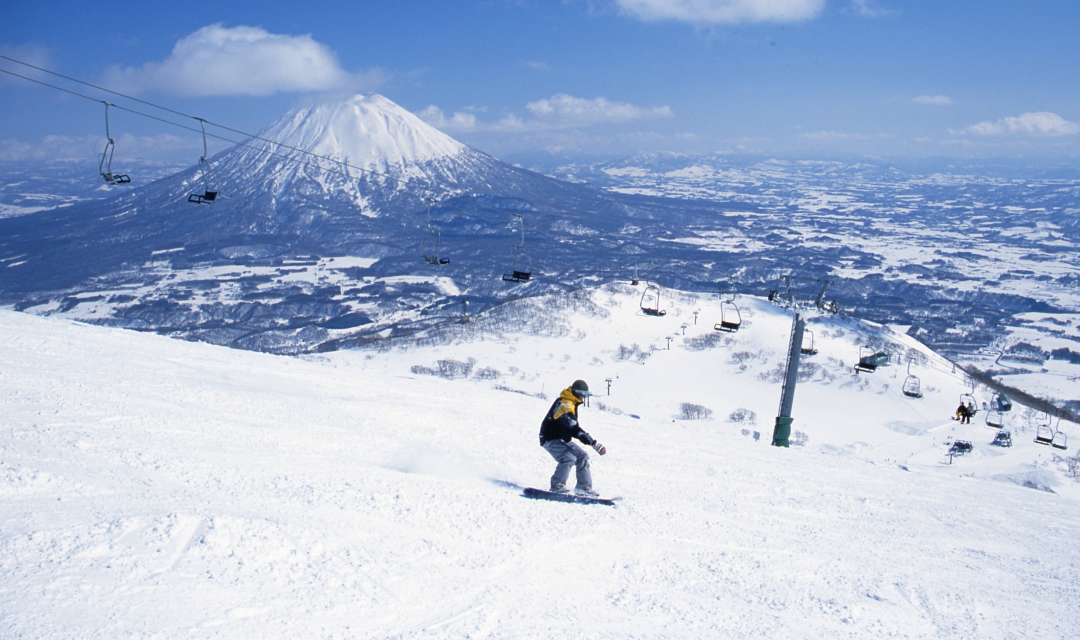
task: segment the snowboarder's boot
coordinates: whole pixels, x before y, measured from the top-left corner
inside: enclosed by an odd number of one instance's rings
[[[552,484],[550,490],[551,493],[562,494],[567,494],[571,491],[564,485],[558,484]]]
[[[576,496],[582,497],[593,498],[599,498],[599,493],[595,491],[590,488],[576,488],[574,492]]]

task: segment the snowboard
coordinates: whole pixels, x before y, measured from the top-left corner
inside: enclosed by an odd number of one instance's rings
[[[570,493],[555,493],[548,491],[529,487],[524,489],[522,495],[527,498],[545,500],[582,504],[600,504],[610,506],[615,506],[615,503],[618,498],[595,498],[580,496]]]

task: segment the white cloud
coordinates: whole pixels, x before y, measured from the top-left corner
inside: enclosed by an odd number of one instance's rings
[[[950,106],[954,103],[951,97],[943,95],[920,95],[912,98],[912,102],[922,105],[933,106]]]
[[[894,10],[882,7],[876,0],[851,0],[851,9],[858,15],[869,18],[874,18],[887,16],[896,13]]]
[[[212,23],[178,40],[168,57],[160,62],[150,62],[138,67],[114,67],[107,70],[105,82],[124,91],[140,92],[153,90],[193,96],[244,95],[264,96],[279,92],[298,92],[353,88],[368,88],[382,80],[382,72],[374,70],[358,74],[350,74],[343,70],[331,50],[308,35],[287,35],[271,33],[259,27],[247,26],[229,27]]]
[[[417,113],[418,116],[436,128],[446,131],[471,131],[477,128],[477,117],[472,113],[460,111],[454,113],[449,117],[438,107],[434,105],[429,105]]]
[[[8,44],[0,43],[0,54],[14,58],[27,63],[42,67],[49,67],[51,58],[50,50],[43,46],[31,44]]]
[[[546,62],[539,60],[529,60],[524,63],[527,67],[535,71],[547,71],[551,69],[551,66]]]
[[[497,132],[508,133],[573,129],[604,124],[620,124],[639,120],[669,118],[673,116],[671,108],[665,105],[650,107],[612,101],[602,97],[594,98],[583,98],[562,94],[555,95],[527,103],[524,109],[530,114],[526,118],[512,112],[494,120],[482,121],[474,114],[486,111],[484,107],[471,106],[462,111],[456,111],[449,115],[436,105],[430,105],[418,112],[419,116],[431,125],[449,132]]]
[[[550,97],[530,102],[526,105],[526,109],[537,119],[545,122],[576,126],[600,123],[617,123],[643,119],[660,118],[670,118],[673,114],[670,106],[644,107],[627,103],[610,101],[603,97],[593,98],[582,98],[564,94],[557,94]]]
[[[1020,115],[1007,117],[992,121],[983,121],[954,132],[979,136],[1031,136],[1056,137],[1080,134],[1080,125],[1065,119],[1061,116],[1052,112],[1029,112]]]
[[[797,22],[811,19],[819,15],[825,5],[825,0],[614,0],[623,13],[645,21],[677,21],[700,25],[766,22]]]

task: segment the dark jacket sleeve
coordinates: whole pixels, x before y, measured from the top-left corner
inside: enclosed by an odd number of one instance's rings
[[[581,441],[584,445],[590,446],[594,445],[596,441],[593,437],[578,426],[576,429],[576,432],[573,437],[574,437]]]
[[[558,431],[563,434],[568,438],[576,438],[584,444],[591,447],[596,441],[593,437],[582,429],[576,417],[568,412],[560,417],[556,422]]]

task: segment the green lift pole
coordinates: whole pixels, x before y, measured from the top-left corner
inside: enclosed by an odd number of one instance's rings
[[[772,442],[773,446],[788,447],[793,419],[791,414],[797,380],[802,341],[805,328],[805,322],[796,310],[794,315],[788,354],[786,364],[785,379],[782,391],[779,414],[776,419]]]

